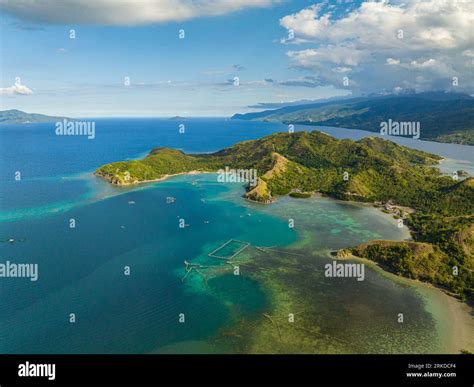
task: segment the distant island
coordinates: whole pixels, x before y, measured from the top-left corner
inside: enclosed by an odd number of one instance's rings
[[[460,144],[474,145],[474,98],[466,94],[456,93],[431,92],[427,93],[400,95],[391,95],[380,97],[364,97],[349,99],[334,100],[304,104],[259,112],[243,114],[235,114],[232,118],[237,119],[261,121],[280,122],[287,124],[294,124],[336,127],[364,130],[374,132],[380,132],[380,124],[389,120],[400,122],[420,122],[420,139]]]
[[[277,133],[257,140],[245,141],[212,154],[196,154],[188,155],[178,150],[166,148],[155,148],[144,159],[110,163],[98,168],[95,174],[116,185],[128,185],[159,180],[175,174],[215,171],[227,168],[244,169],[254,169],[259,173],[256,186],[248,186],[244,195],[247,199],[270,204],[277,196],[290,194],[296,197],[306,197],[318,193],[342,200],[370,202],[397,217],[410,228],[414,242],[375,241],[352,249],[339,252],[338,256],[343,257],[350,254],[377,261],[390,270],[407,277],[419,279],[442,286],[461,298],[473,297],[474,293],[474,178],[470,177],[463,180],[454,180],[450,177],[444,176],[433,165],[442,160],[439,156],[401,146],[390,141],[374,137],[364,138],[358,141],[336,139],[324,133],[315,132]]]
[[[0,124],[18,124],[41,123],[45,123],[62,121],[65,119],[72,120],[66,117],[62,117],[50,116],[41,114],[33,113],[26,113],[26,112],[14,109],[8,110],[0,111]]]

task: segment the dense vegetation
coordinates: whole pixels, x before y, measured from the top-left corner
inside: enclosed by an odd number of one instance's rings
[[[420,139],[427,139],[442,142],[449,142],[474,145],[474,99],[466,94],[426,93],[408,95],[367,98],[357,98],[287,107],[255,113],[237,114],[232,118],[265,121],[277,121],[289,124],[296,124],[329,126],[380,132],[380,124],[389,120],[400,122],[420,122]]]
[[[432,165],[437,163],[440,157],[432,154],[410,149],[380,138],[365,138],[358,141],[335,139],[321,132],[278,133],[254,141],[246,141],[212,154],[185,155],[182,151],[158,147],[142,160],[111,163],[99,168],[96,173],[114,184],[123,185],[158,179],[162,176],[193,171],[217,171],[227,167],[233,169],[257,169],[258,183],[256,187],[249,187],[245,197],[253,200],[268,203],[278,195],[290,194],[299,197],[315,191],[345,200],[391,203],[412,208],[416,211],[405,219],[413,231],[416,242],[367,246],[354,251],[362,256],[381,261],[392,270],[404,275],[425,280],[442,285],[463,296],[472,295],[473,283],[472,271],[473,265],[474,178],[457,181],[442,175]],[[459,267],[459,275],[453,275],[453,266]]]
[[[355,247],[352,251],[355,255],[374,260],[386,266],[391,270],[402,275],[426,281],[440,285],[459,295],[463,298],[474,296],[474,194],[474,179],[470,178],[433,194],[431,202],[421,202],[417,212],[410,214],[406,220],[412,231],[413,238],[417,242],[409,242],[375,241]]]

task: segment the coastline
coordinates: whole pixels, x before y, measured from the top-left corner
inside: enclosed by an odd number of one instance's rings
[[[208,171],[192,170],[192,171],[176,173],[177,174],[166,174],[156,179],[145,180],[135,181],[131,183],[125,184],[118,184],[111,182],[108,178],[101,174],[98,174],[96,170],[93,175],[98,177],[106,181],[112,185],[118,187],[127,187],[139,185],[147,183],[154,183],[166,180],[173,177],[183,175],[189,175],[204,174],[217,173],[214,171]]]

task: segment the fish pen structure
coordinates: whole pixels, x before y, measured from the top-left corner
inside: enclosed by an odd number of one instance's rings
[[[210,257],[228,261],[232,260],[235,257],[250,245],[250,243],[233,239],[231,239],[207,255]]]

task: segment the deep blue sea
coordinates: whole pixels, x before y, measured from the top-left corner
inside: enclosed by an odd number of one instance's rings
[[[0,125],[0,262],[35,263],[39,264],[39,278],[36,282],[18,278],[0,278],[0,353],[144,353],[165,351],[172,352],[234,352],[233,346],[214,340],[219,331],[239,319],[254,318],[269,307],[271,300],[262,285],[248,277],[229,275],[212,278],[207,285],[195,277],[182,283],[184,261],[209,262],[207,254],[230,239],[237,239],[261,247],[284,248],[296,243],[303,237],[311,239],[311,248],[322,252],[376,238],[401,239],[405,234],[395,226],[395,221],[373,209],[324,199],[306,202],[286,198],[271,206],[251,205],[242,199],[243,187],[235,184],[218,184],[213,174],[180,176],[165,181],[132,188],[113,187],[92,175],[95,169],[106,163],[143,157],[155,146],[171,147],[194,153],[216,151],[240,141],[258,138],[275,132],[288,130],[285,125],[231,120],[221,118],[176,120],[150,118],[122,119],[96,119],[96,138],[55,136],[53,124]],[[367,308],[380,307],[380,300],[368,296],[378,292],[393,310],[405,306],[417,316],[419,327],[425,320],[428,336],[431,318],[417,293],[372,271],[366,286],[358,290],[367,295]],[[443,165],[447,174],[455,168],[473,171],[474,158],[470,147],[402,139],[396,139],[399,143],[439,154],[447,158]],[[324,132],[340,137],[359,138],[372,133],[324,127]],[[288,229],[287,218],[297,213],[304,228]],[[371,349],[398,352],[380,345],[383,336],[373,338]],[[326,321],[336,321],[339,315],[333,310]],[[188,228],[178,228],[178,219],[185,219]],[[363,327],[365,323],[361,315],[355,326]],[[176,203],[167,204],[166,197],[176,197]],[[185,134],[178,133],[181,122],[185,125]],[[185,314],[185,324],[177,321],[181,313]],[[351,292],[350,285],[337,291]],[[124,275],[124,267],[130,267],[130,275]],[[385,324],[381,316],[377,328]],[[70,322],[71,313],[75,315],[75,323]],[[71,218],[77,224],[70,229]],[[22,179],[14,180],[18,171]],[[346,331],[346,339],[353,333]]]

